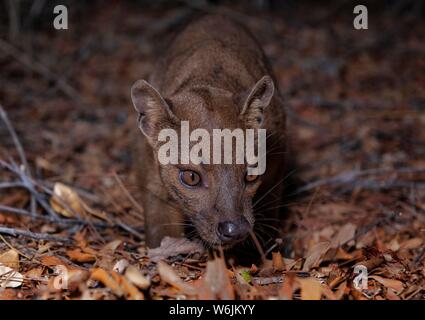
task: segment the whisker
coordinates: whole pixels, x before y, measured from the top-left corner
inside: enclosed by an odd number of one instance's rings
[[[293,174],[296,170],[297,169],[294,169],[283,178],[281,179],[272,187],[259,199],[254,203],[253,208],[255,208],[255,206],[269,194],[277,187]]]
[[[282,231],[277,228],[268,224],[259,223],[256,225],[260,226],[267,227],[279,233]]]

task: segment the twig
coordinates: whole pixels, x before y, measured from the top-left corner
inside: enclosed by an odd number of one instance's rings
[[[49,80],[54,82],[63,93],[70,98],[78,103],[82,103],[82,99],[77,90],[70,85],[62,79],[57,77],[49,68],[39,62],[35,61],[25,54],[21,52],[16,48],[0,38],[0,51],[14,58],[22,64],[28,68],[40,74]]]
[[[30,169],[24,150],[15,130],[12,125],[2,105],[0,103],[0,116],[3,121],[5,124],[8,131],[11,136],[19,155],[22,164],[27,175],[31,178],[31,173]],[[31,195],[31,211],[33,215],[35,215],[36,209],[36,200],[34,196],[35,195]]]
[[[68,225],[87,225],[90,224],[86,221],[76,219],[69,219],[53,218],[49,216],[32,216],[31,212],[25,210],[2,205],[0,203],[0,211],[21,216],[27,216],[32,218],[32,219],[54,223]],[[106,227],[113,227],[115,225],[102,222],[91,222],[94,226],[103,228]]]
[[[32,258],[25,254],[21,251],[14,247],[0,234],[0,240],[1,240],[11,249],[16,251],[17,252],[22,256],[26,258],[31,261],[32,259]]]
[[[9,36],[11,39],[15,39],[19,34],[20,26],[19,17],[20,19],[19,8],[20,10],[20,5],[19,1],[9,0],[7,2],[8,11],[9,25]]]
[[[23,185],[30,193],[41,206],[53,217],[58,218],[58,216],[50,207],[44,198],[44,196],[37,191],[35,187],[32,179],[26,175],[26,173],[21,170],[15,163],[10,164],[2,160],[0,160],[0,166],[2,166],[18,176],[21,181]]]
[[[24,185],[22,183],[18,182],[3,182],[5,183],[0,183],[0,189],[13,188],[17,188],[24,187]]]
[[[23,165],[28,175],[30,175],[28,163],[21,143],[8,117],[2,105],[0,103],[0,116],[4,123],[5,123],[6,127],[12,138],[19,155],[21,162]]]
[[[72,240],[71,239],[63,237],[54,236],[49,234],[43,233],[37,233],[13,228],[1,227],[0,228],[0,232],[1,234],[5,234],[13,236],[21,236],[31,238],[37,240],[55,241],[58,242],[69,242]]]
[[[117,182],[119,186],[123,192],[127,197],[133,205],[139,212],[142,217],[144,211],[142,207],[141,207],[130,193],[123,183],[122,181],[115,171],[113,172],[113,176]]]
[[[419,264],[424,256],[425,256],[425,247],[423,247],[421,251],[417,257],[415,259],[413,263],[414,266],[419,266]]]
[[[133,228],[124,223],[118,219],[113,219],[115,220],[114,222],[124,230],[132,234],[141,240],[145,240],[145,236],[143,235]]]
[[[397,169],[391,168],[382,168],[353,171],[344,172],[336,176],[329,178],[322,179],[315,181],[309,183],[302,187],[297,189],[295,193],[301,193],[307,191],[326,185],[345,185],[354,184],[358,185],[359,183],[358,179],[364,176],[371,175],[379,175],[391,173],[400,174],[425,173],[425,168],[410,168],[401,168]],[[367,186],[367,183],[363,183],[363,187]],[[394,183],[395,185],[400,186],[400,183]],[[368,180],[369,183],[374,181]],[[376,184],[375,187],[379,187]]]

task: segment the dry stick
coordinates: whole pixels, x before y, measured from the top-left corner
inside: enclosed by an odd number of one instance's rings
[[[18,152],[21,162],[24,166],[25,170],[29,175],[29,168],[26,156],[25,155],[22,145],[9,119],[2,105],[0,103],[0,116],[5,124],[7,129],[11,136]]]
[[[321,179],[307,184],[301,188],[297,189],[295,193],[300,193],[314,189],[321,186],[328,185],[332,185],[351,184],[356,183],[358,178],[367,175],[378,175],[388,173],[404,174],[413,173],[425,173],[425,168],[411,168],[407,167],[405,168],[396,169],[390,168],[382,168],[353,171],[344,172],[336,176],[329,178]]]
[[[5,124],[8,131],[11,136],[19,155],[21,162],[24,167],[24,171],[26,172],[29,177],[31,177],[31,174],[27,159],[24,150],[15,130],[12,125],[2,105],[0,103],[0,116],[3,121]],[[35,216],[36,207],[36,203],[35,199],[33,195],[31,195],[31,211]]]
[[[43,233],[37,233],[13,228],[1,227],[0,228],[0,232],[1,234],[5,234],[13,236],[21,236],[31,238],[37,240],[43,240],[61,242],[69,242],[72,240],[71,239],[63,237],[54,236],[49,234]]]
[[[250,230],[250,235],[259,253],[260,253],[263,264],[266,262],[266,257],[264,251],[259,242],[254,232]]]
[[[22,183],[18,182],[6,182],[4,183],[0,183],[0,189],[13,188],[17,188],[24,187],[24,185]]]
[[[0,204],[0,211],[21,216],[27,216],[32,218],[32,219],[44,221],[54,223],[70,225],[87,225],[88,223],[89,222],[85,221],[77,219],[68,219],[54,218],[47,216],[32,216],[31,212],[27,211],[27,210],[6,206]],[[97,227],[102,227],[100,228],[109,227],[115,227],[113,226],[115,225],[102,222],[93,222],[92,224]]]
[[[10,249],[14,250],[20,254],[22,256],[31,261],[32,259],[32,258],[25,254],[21,251],[14,247],[0,234],[0,240],[2,240]]]
[[[130,201],[136,208],[139,212],[142,216],[144,211],[143,209],[137,202],[125,186],[122,181],[119,177],[115,171],[113,172],[113,176],[117,182],[119,186],[123,192]],[[140,219],[140,216],[139,217]]]
[[[122,222],[115,219],[111,217],[107,217],[108,220],[113,222],[113,225],[108,224],[104,223],[105,226],[113,227],[116,226],[121,228],[126,231],[131,233],[139,238],[142,238],[142,236],[138,231]],[[85,225],[91,227],[91,229],[99,239],[103,240],[102,236],[98,233],[95,227],[99,226],[99,223],[93,222],[92,222],[88,219],[84,220],[83,220]],[[41,185],[42,189],[46,192],[52,195],[54,193],[45,186]]]
[[[2,166],[18,176],[22,182],[24,186],[35,198],[38,203],[52,216],[56,218],[58,218],[58,216],[50,207],[44,198],[44,196],[42,195],[36,190],[32,180],[22,171],[20,169],[15,163],[10,164],[2,160],[0,160],[0,166]]]
[[[122,222],[118,219],[114,219],[116,224],[126,231],[132,234],[141,240],[145,240],[145,236],[143,235],[133,228]]]
[[[22,64],[28,68],[40,74],[49,80],[54,82],[63,93],[73,100],[80,102],[83,100],[76,89],[71,86],[62,79],[58,78],[49,68],[39,62],[33,60],[27,55],[5,41],[0,38],[0,51],[14,58]]]
[[[425,247],[423,247],[421,251],[417,257],[415,259],[413,263],[414,266],[419,266],[419,264],[424,256],[425,256]]]

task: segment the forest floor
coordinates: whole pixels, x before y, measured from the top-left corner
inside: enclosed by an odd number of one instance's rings
[[[164,260],[153,259],[144,246],[143,217],[131,164],[131,133],[137,121],[129,97],[129,88],[135,80],[149,76],[159,52],[156,45],[164,43],[169,33],[187,12],[188,8],[146,9],[110,5],[88,13],[67,31],[44,29],[19,35],[20,41],[0,40],[0,101],[10,121],[7,127],[4,114],[0,124],[0,299],[211,299],[215,298],[260,299],[425,299],[425,38],[425,24],[418,18],[403,15],[395,24],[392,16],[383,14],[370,19],[368,31],[353,30],[351,11],[342,16],[320,8],[312,10],[307,20],[296,20],[306,14],[255,13],[239,8],[217,10],[244,21],[260,41],[271,62],[287,106],[291,111],[288,135],[296,168],[290,173],[302,182],[298,187],[287,185],[288,192],[297,195],[285,208],[289,216],[283,237],[262,250],[271,253],[263,262],[246,266],[227,263],[221,254],[209,260],[204,256],[173,256],[173,248],[161,252]],[[357,278],[364,270],[359,265],[368,268],[367,288],[356,289]],[[12,137],[13,128],[22,146],[21,151]],[[186,243],[173,242],[182,249],[193,250]],[[60,290],[61,281],[68,284],[66,290]]]

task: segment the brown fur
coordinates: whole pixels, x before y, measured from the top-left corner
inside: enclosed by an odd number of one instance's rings
[[[197,234],[210,246],[221,245],[216,234],[217,224],[224,220],[239,221],[243,216],[252,228],[260,216],[251,206],[272,188],[277,185],[257,206],[271,202],[270,208],[276,206],[282,196],[282,187],[279,183],[285,173],[284,155],[285,147],[285,114],[278,92],[274,88],[272,78],[263,76],[272,75],[262,49],[245,28],[225,17],[213,15],[204,17],[188,25],[173,41],[164,54],[150,80],[150,84],[139,80],[132,88],[133,103],[140,114],[140,126],[145,137],[138,135],[136,144],[138,152],[134,159],[143,197],[147,243],[149,247],[156,247],[164,236],[183,236],[185,229],[182,223],[187,221],[194,225]],[[254,183],[248,184],[244,182],[246,165],[217,165],[191,166],[161,165],[156,158],[158,145],[156,138],[160,129],[168,127],[174,128],[179,132],[179,120],[188,120],[191,128],[204,128],[210,131],[215,128],[255,128],[262,127],[267,129],[267,171]],[[205,187],[189,190],[179,183],[179,170],[187,168],[200,172],[206,183]],[[267,217],[276,217],[276,210],[264,212]]]

